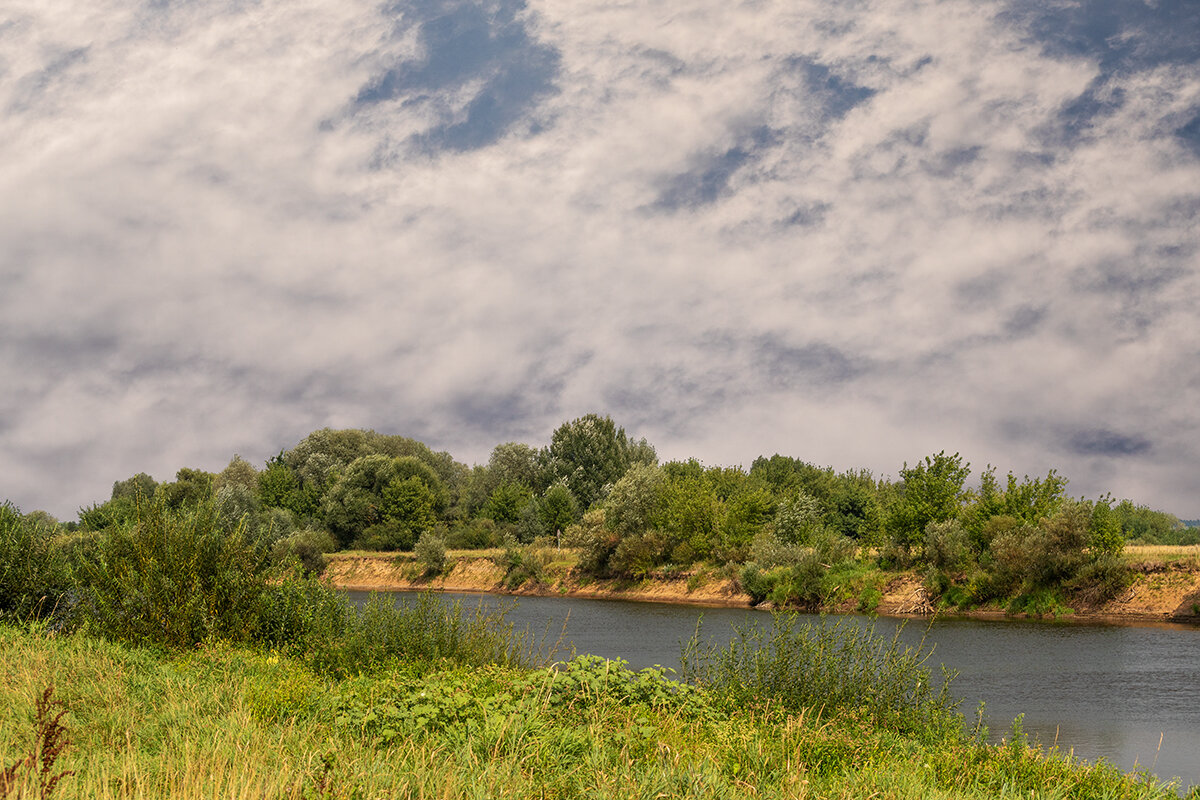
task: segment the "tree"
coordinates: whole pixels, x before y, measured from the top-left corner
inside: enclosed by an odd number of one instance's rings
[[[397,477],[395,459],[379,454],[358,457],[348,465],[345,472],[329,490],[323,505],[326,524],[343,548],[349,545],[354,538],[372,525],[383,521],[383,490]]]
[[[161,484],[156,491],[154,499],[161,499],[170,509],[177,510],[198,505],[213,498],[214,474],[203,470],[182,467],[177,473],[175,482]]]
[[[655,466],[635,464],[615,483],[605,502],[605,516],[608,527],[624,536],[640,535],[649,530],[660,515],[663,501],[662,490],[664,482],[662,470]]]
[[[436,498],[434,493],[421,477],[415,475],[407,477],[396,477],[384,489],[382,495],[382,514],[383,520],[396,526],[407,534],[398,543],[401,549],[409,549],[420,535],[434,526],[437,520],[435,509]]]
[[[492,493],[482,511],[482,516],[498,523],[507,523],[514,524],[519,521],[523,510],[533,499],[531,490],[526,486],[514,483],[505,483],[500,486]]]
[[[552,534],[564,530],[576,522],[579,514],[578,507],[574,497],[564,484],[555,484],[548,489],[538,505],[538,513],[547,533]]]
[[[1110,554],[1114,555],[1119,553],[1124,549],[1125,540],[1120,521],[1116,513],[1111,509],[1111,498],[1106,496],[1100,499],[1093,505],[1089,529],[1089,548],[1093,557],[1103,554]]]
[[[610,417],[589,414],[562,424],[552,435],[550,445],[544,453],[547,482],[563,481],[577,500],[581,508],[587,508],[600,499],[606,486],[612,486],[625,472],[631,463],[631,446],[623,428],[618,428]],[[639,444],[639,452],[645,451]]]
[[[540,483],[538,456],[537,450],[529,445],[517,442],[509,442],[496,446],[491,453],[487,467],[493,490],[497,487],[506,484],[522,485],[533,489],[538,487]]]
[[[132,499],[140,495],[148,499],[153,496],[158,486],[157,482],[149,475],[143,472],[122,481],[114,482],[111,495],[112,501],[127,497]]]
[[[236,485],[257,493],[258,481],[258,471],[248,462],[239,455],[235,454],[227,466],[215,477],[213,485],[214,491],[219,492],[223,487]]]
[[[957,452],[951,457],[941,451],[909,468],[906,462],[900,473],[903,483],[903,495],[889,517],[888,526],[893,542],[905,548],[922,544],[927,524],[956,518],[965,495],[962,487],[970,473],[969,463],[965,465]]]
[[[802,489],[796,489],[792,498],[780,504],[775,517],[775,534],[783,544],[808,544],[815,534],[821,527],[821,515],[820,506],[816,499]]]
[[[679,563],[688,563],[708,557],[713,547],[724,509],[700,463],[693,460],[688,462],[670,462],[662,468],[665,478],[661,491],[662,499],[659,523],[671,541],[673,560]]]

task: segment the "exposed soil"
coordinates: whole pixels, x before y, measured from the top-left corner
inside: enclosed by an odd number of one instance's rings
[[[332,585],[351,590],[430,590],[452,592],[478,592],[533,596],[557,596],[732,607],[751,607],[751,599],[730,579],[702,572],[641,581],[582,579],[572,574],[559,575],[548,585],[528,583],[514,590],[503,586],[503,570],[486,557],[460,557],[447,575],[431,578],[422,577],[415,563],[396,560],[394,555],[331,554],[324,579]],[[1088,603],[1086,598],[1074,598],[1072,619],[1080,621],[1102,621],[1142,624],[1169,622],[1200,622],[1200,566],[1194,558],[1171,563],[1149,562],[1134,564],[1136,575],[1133,585],[1118,598],[1100,604]],[[936,606],[916,574],[901,575],[885,586],[876,613],[888,616],[927,616],[933,614]],[[960,615],[981,618],[1005,618],[1005,611],[998,607],[971,611]],[[857,601],[850,601],[842,608],[827,610],[854,610]]]

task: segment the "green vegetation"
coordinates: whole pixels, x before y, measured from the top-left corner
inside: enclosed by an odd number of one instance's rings
[[[1028,747],[1017,727],[1004,747],[985,744],[980,730],[965,731],[945,675],[934,681],[925,665],[928,653],[850,626],[810,627],[780,615],[770,630],[746,629],[723,650],[692,643],[683,654],[683,680],[589,656],[554,665],[542,645],[497,614],[445,605],[429,594],[402,608],[378,597],[360,608],[303,572],[295,537],[275,538],[270,525],[253,527],[245,513],[232,528],[212,495],[174,504],[172,495],[146,498],[140,489],[133,494],[132,518],[99,533],[68,534],[56,544],[45,521],[5,506],[0,523],[0,591],[7,620],[0,634],[0,797],[491,797],[621,798],[636,797],[987,797],[1168,798],[1173,787]],[[528,546],[510,542],[497,557],[521,580],[537,579],[555,550],[543,539]],[[424,563],[435,563],[445,546],[428,534],[420,547]],[[591,511],[593,532],[615,534]]]
[[[287,798],[482,797],[626,798],[630,797],[801,798],[884,796],[896,798],[1172,798],[1174,789],[1147,776],[1126,776],[1107,764],[1085,765],[1028,747],[1017,725],[1006,745],[983,745],[977,731],[965,732],[935,686],[910,706],[904,694],[926,676],[916,654],[842,629],[825,635],[824,647],[794,666],[788,662],[804,645],[792,634],[763,655],[752,636],[700,675],[700,685],[672,681],[659,670],[632,671],[620,662],[588,657],[530,670],[500,663],[471,666],[426,655],[393,659],[346,674],[279,651],[209,642],[197,649],[157,651],[76,634],[56,635],[41,627],[0,626],[0,668],[8,678],[0,688],[0,769],[15,766],[0,785],[0,797],[283,797]],[[824,667],[822,679],[850,665],[858,668],[858,687],[874,693],[866,704],[843,692],[834,706],[791,689],[802,665]],[[57,720],[56,751],[44,747],[50,720]],[[38,710],[51,695],[61,706]]]
[[[445,549],[502,549],[507,584],[546,581],[542,539],[578,549],[577,579],[610,578],[632,581],[696,570],[737,577],[754,600],[783,607],[872,609],[887,578],[901,571],[918,572],[936,605],[945,608],[1004,607],[1014,612],[1061,613],[1102,603],[1125,589],[1133,577],[1122,554],[1125,544],[1181,546],[1200,542],[1200,532],[1168,514],[1104,495],[1092,501],[1067,495],[1067,480],[1051,469],[1044,477],[999,477],[990,465],[976,479],[958,454],[936,453],[899,468],[899,480],[878,479],[866,470],[837,471],[778,454],[756,458],[749,468],[704,465],[695,459],[659,464],[652,444],[632,438],[609,418],[590,414],[559,425],[543,448],[513,441],[495,446],[486,465],[468,467],[414,439],[361,430],[317,430],[258,469],[237,455],[218,474],[185,467],[163,484],[143,472],[114,483],[110,499],[80,510],[79,521],[61,524],[42,511],[24,515],[7,503],[0,517],[30,565],[39,558],[63,567],[44,587],[23,587],[17,572],[1,576],[0,614],[27,614],[31,603],[52,609],[69,586],[68,572],[103,562],[110,548],[131,545],[149,523],[144,508],[177,515],[210,514],[221,533],[205,543],[215,558],[234,558],[222,549],[227,539],[254,545],[236,557],[255,561],[254,570],[289,562],[318,575],[332,550],[412,551],[422,542],[418,559],[430,577],[446,570]]]

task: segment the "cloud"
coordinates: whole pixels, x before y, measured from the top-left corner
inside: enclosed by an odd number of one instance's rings
[[[1109,491],[1195,518],[1200,416],[1184,399],[1200,385],[1197,344],[1200,155],[1193,135],[1200,103],[1200,25],[1192,4],[981,2],[703,2],[686,7],[564,4],[553,0],[148,4],[20,2],[0,20],[0,375],[0,474],[7,497],[67,517],[136,471],[168,479],[181,465],[220,469],[234,452],[258,462],[322,425],[366,427],[413,436],[471,463],[510,438],[541,444],[561,420],[600,410],[666,455],[728,464],[779,451],[838,468],[866,466],[884,475],[941,448],[1021,473],[1060,469],[1076,494]]]

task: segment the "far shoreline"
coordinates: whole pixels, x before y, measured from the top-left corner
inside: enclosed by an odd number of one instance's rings
[[[751,598],[730,579],[691,570],[671,577],[652,577],[637,581],[625,579],[581,579],[570,571],[560,571],[543,583],[527,582],[514,588],[504,585],[504,572],[484,555],[463,554],[453,558],[453,567],[440,577],[420,577],[409,553],[337,553],[327,555],[329,562],[322,580],[333,587],[352,591],[469,593],[517,597],[558,597],[696,606],[772,610],[769,604],[752,605]],[[1117,599],[1096,606],[1075,608],[1073,613],[1056,616],[1013,614],[997,607],[961,611],[935,608],[916,573],[897,573],[887,585],[873,609],[861,608],[857,597],[831,607],[795,609],[815,613],[854,613],[912,619],[944,618],[989,621],[1047,621],[1085,624],[1175,628],[1200,628],[1200,571],[1194,563],[1182,562],[1155,566],[1138,572],[1133,586]]]

